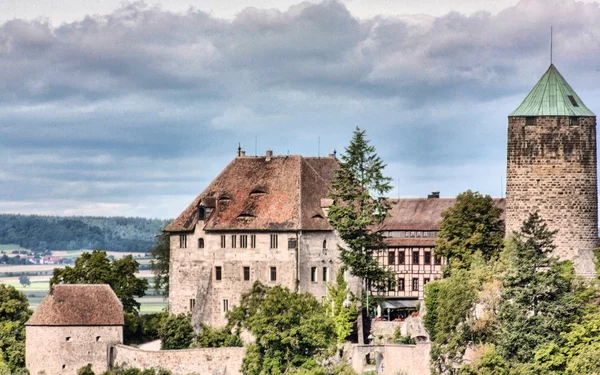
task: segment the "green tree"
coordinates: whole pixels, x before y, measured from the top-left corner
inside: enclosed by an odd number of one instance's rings
[[[196,345],[199,347],[240,347],[244,345],[241,338],[239,332],[232,333],[231,325],[221,328],[215,328],[207,326],[203,324],[199,333],[196,338]]]
[[[343,343],[352,332],[353,326],[356,319],[356,306],[355,299],[350,290],[344,276],[344,268],[341,268],[336,275],[336,282],[327,284],[327,295],[325,300],[325,304],[327,315],[333,317],[335,325],[335,331],[338,343]]]
[[[13,287],[0,283],[0,363],[4,363],[0,368],[8,366],[10,373],[16,373],[25,367],[25,324],[31,315],[27,298],[20,292]]]
[[[191,322],[191,316],[188,314],[181,314],[177,315],[171,315],[162,320],[158,333],[161,340],[161,345],[162,349],[187,349],[192,345],[194,338],[193,328]]]
[[[26,275],[21,275],[19,278],[19,283],[24,287],[26,287],[30,285],[31,283],[29,277]]]
[[[502,210],[496,206],[492,198],[488,195],[484,196],[479,193],[468,190],[457,196],[455,205],[443,212],[439,235],[436,241],[436,254],[445,257],[448,261],[448,269],[450,273],[453,268],[469,269],[474,253],[480,252],[486,260],[495,259],[503,248],[503,240],[504,234],[502,230],[503,223],[500,217]]]
[[[382,232],[372,229],[378,224],[382,223],[387,215],[391,204],[385,196],[391,189],[391,178],[384,176],[383,171],[386,166],[377,154],[374,146],[370,145],[365,136],[366,132],[358,127],[354,132],[350,143],[341,157],[340,168],[335,171],[335,175],[329,196],[335,203],[329,208],[328,219],[330,223],[337,231],[340,237],[344,242],[344,246],[340,246],[340,257],[343,263],[348,267],[351,274],[361,279],[361,285],[367,282],[367,293],[371,285],[385,287],[394,283],[394,276],[390,271],[379,266],[378,262],[373,256],[373,251],[385,248]],[[362,313],[358,313],[358,319],[359,342],[364,343]],[[357,306],[362,312],[362,291],[358,296]]]
[[[94,371],[92,369],[92,365],[90,364],[87,365],[82,367],[77,370],[77,375],[95,375]]]
[[[256,342],[248,346],[246,356],[243,361],[242,370],[245,375],[271,375],[287,373],[290,369],[299,368],[310,370],[319,368],[318,361],[319,357],[324,355],[335,343],[336,336],[334,323],[331,318],[326,315],[324,307],[312,295],[292,292],[288,289],[280,286],[270,288],[256,282],[248,293],[243,294],[239,305],[229,312],[229,322],[234,327],[247,329],[256,337]]]
[[[162,294],[163,296],[168,297],[169,293],[169,279],[170,245],[170,235],[166,232],[162,232],[155,237],[155,243],[150,252],[151,257],[153,258],[150,263],[153,276],[153,284],[154,290]]]
[[[109,260],[105,251],[95,250],[92,253],[86,252],[76,259],[74,267],[54,268],[53,276],[50,280],[50,285],[59,284],[109,284],[122,303],[125,312],[134,313],[138,313],[140,305],[135,298],[140,298],[144,296],[148,286],[148,282],[146,279],[138,278],[134,275],[138,272],[139,264],[130,254],[124,258]]]
[[[579,291],[582,287],[576,285],[573,267],[570,262],[561,262],[551,255],[555,247],[553,242],[556,231],[550,231],[537,212],[530,215],[521,228],[520,232],[514,234],[514,255],[511,268],[504,279],[504,291],[502,295],[499,316],[500,328],[498,342],[498,350],[510,363],[526,363],[531,361],[532,354],[542,345],[560,341],[560,333],[567,330],[567,326],[583,313],[584,307],[592,295]]]

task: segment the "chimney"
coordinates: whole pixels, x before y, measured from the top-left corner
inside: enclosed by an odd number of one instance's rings
[[[438,191],[434,191],[430,194],[429,194],[427,198],[430,199],[439,199],[440,197],[440,192]]]
[[[241,150],[243,151],[241,151],[241,155],[242,157],[246,156],[246,151]]]
[[[271,159],[273,155],[273,151],[271,150],[267,150],[266,153],[266,157],[265,161],[269,162]]]

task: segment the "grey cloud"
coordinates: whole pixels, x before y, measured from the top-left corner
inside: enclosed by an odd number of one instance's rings
[[[365,128],[394,175],[402,177],[402,190],[411,195],[422,195],[429,186],[454,194],[467,187],[496,192],[505,157],[506,118],[548,66],[549,24],[555,27],[555,62],[590,107],[599,100],[600,6],[567,0],[523,0],[519,5],[494,15],[482,12],[467,16],[454,12],[441,17],[378,17],[358,20],[340,2],[301,3],[285,11],[248,8],[229,21],[197,10],[175,13],[133,2],[111,13],[55,27],[44,21],[11,20],[0,25],[0,188],[1,207],[31,209],[28,203],[37,202],[47,211],[55,198],[58,212],[88,212],[91,207],[139,210],[149,216],[174,216],[233,157],[239,141],[249,154],[254,154],[254,139],[258,137],[258,154],[271,147],[278,153],[324,154],[343,150],[355,125]],[[490,181],[479,174],[488,170],[495,176]]]

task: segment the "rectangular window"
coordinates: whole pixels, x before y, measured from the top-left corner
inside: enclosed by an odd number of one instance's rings
[[[220,266],[216,266],[215,269],[215,280],[219,281],[222,280],[222,267]]]
[[[435,265],[441,265],[441,257],[437,255],[434,256],[434,261]]]
[[[405,279],[403,278],[399,278],[397,282],[399,283],[397,285],[398,291],[404,291],[405,289]]]
[[[317,267],[311,267],[311,282],[317,282]]]
[[[250,267],[243,267],[243,277],[244,281],[249,281],[250,279]]]
[[[194,309],[196,301],[195,299],[190,299],[189,302],[189,310],[192,311]]]
[[[389,251],[388,254],[388,265],[394,265],[395,263],[395,252],[393,251]]]
[[[417,278],[413,278],[412,281],[412,290],[414,291],[418,291],[419,289],[419,279]]]
[[[430,278],[424,278],[424,282],[423,283],[424,287],[430,282]]]
[[[536,125],[536,117],[530,116],[528,117],[526,117],[526,125]]]
[[[296,238],[289,238],[288,241],[288,249],[296,249],[297,247],[297,242]]]
[[[232,248],[236,248],[236,244],[237,240],[236,242],[237,237],[236,235],[232,235],[231,238],[231,246]]]
[[[251,244],[250,247],[252,248],[256,248],[256,235],[251,235],[250,240],[251,240]]]
[[[225,235],[221,235],[221,239],[220,244],[221,244],[221,248],[225,248],[226,246],[226,237]]]
[[[419,250],[413,250],[413,264],[419,264]]]
[[[179,247],[182,248],[187,248],[187,235],[180,235],[179,238],[179,243],[180,241]]]
[[[240,248],[247,248],[247,235],[240,235]]]
[[[271,249],[275,249],[278,248],[278,235],[274,234],[271,234],[270,237],[270,247]]]
[[[223,312],[225,312],[229,311],[228,299],[224,299],[223,302]]]
[[[572,125],[579,125],[580,121],[579,122],[579,117],[571,116],[569,119],[569,124]]]
[[[425,251],[424,254],[424,264],[429,265],[431,264],[431,252],[429,251]]]
[[[322,272],[322,280],[325,282],[329,281],[328,280],[328,269],[327,267],[323,267]]]
[[[399,251],[398,254],[398,264],[402,264],[401,265],[405,264],[405,251]]]
[[[270,281],[276,281],[277,279],[277,272],[276,267],[270,267]]]

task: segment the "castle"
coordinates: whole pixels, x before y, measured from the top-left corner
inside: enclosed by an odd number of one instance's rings
[[[309,292],[319,299],[325,298],[327,284],[341,267],[338,246],[343,244],[327,220],[328,209],[333,203],[327,196],[338,162],[334,155],[320,158],[295,155],[275,156],[270,150],[263,156],[248,156],[239,148],[237,156],[178,217],[164,229],[170,234],[170,311],[175,314],[192,312],[195,324],[224,325],[226,312],[238,303],[241,295],[257,280],[267,285],[282,285],[299,292]],[[558,230],[555,255],[563,259],[573,260],[580,275],[591,277],[595,273],[593,249],[597,246],[598,234],[596,155],[596,118],[552,64],[520,106],[510,114],[508,121],[507,198],[495,201],[504,210],[507,236],[518,229],[530,212],[538,211],[551,229]],[[143,366],[173,364],[176,375],[192,372],[210,373],[213,369],[206,358],[221,358],[231,364],[243,357],[243,348],[225,348],[193,351],[145,352],[121,345],[120,321],[108,312],[106,320],[87,314],[80,308],[87,295],[82,295],[83,286],[55,286],[27,324],[27,364],[33,374],[41,370],[48,374],[75,374],[73,370],[93,361],[101,368],[115,364],[131,363]],[[455,199],[443,199],[435,192],[422,199],[397,199],[381,229],[386,237],[387,248],[375,253],[381,265],[392,269],[397,275],[397,286],[385,291],[384,309],[413,309],[423,297],[424,285],[440,276],[444,260],[435,254],[435,238],[440,228],[441,213],[454,204]],[[417,349],[382,348],[380,352],[391,358],[385,368],[386,375],[406,370],[409,374],[426,373],[429,354],[417,345]],[[114,310],[114,297],[104,294],[104,304],[98,303],[98,311]],[[60,308],[62,300],[71,300],[74,309]],[[91,295],[102,296],[102,290],[96,286]],[[237,374],[239,367],[222,371]],[[410,357],[411,367],[403,367],[408,361]]]

